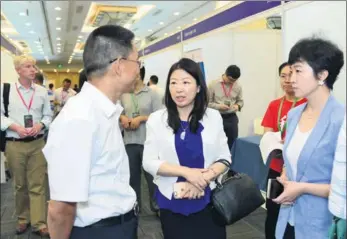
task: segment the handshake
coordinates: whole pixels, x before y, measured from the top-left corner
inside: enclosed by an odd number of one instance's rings
[[[210,182],[214,180],[217,175],[216,174],[211,168],[204,169],[200,169],[184,168],[182,175],[187,181],[185,182],[179,182],[174,184],[174,195],[175,199],[182,199],[186,198],[191,199],[198,199],[204,196],[205,192],[205,188],[209,185]]]

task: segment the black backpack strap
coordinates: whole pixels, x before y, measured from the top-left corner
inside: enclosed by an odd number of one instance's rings
[[[4,87],[3,90],[3,101],[5,113],[5,116],[8,117],[8,113],[9,97],[10,87],[10,83],[4,83],[3,86]]]

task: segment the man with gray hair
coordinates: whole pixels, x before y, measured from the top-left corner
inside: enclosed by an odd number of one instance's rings
[[[121,94],[134,91],[135,81],[142,63],[138,61],[138,53],[133,43],[134,33],[122,27],[113,25],[107,25],[95,29],[89,36],[85,45],[83,56],[84,67],[88,81],[84,83],[80,93],[68,101],[52,125],[47,144],[43,150],[47,160],[51,199],[48,212],[48,225],[51,238],[56,239],[78,238],[89,239],[99,238],[126,239],[137,239],[138,211],[135,193],[129,183],[129,163],[118,122],[123,109],[119,102]]]

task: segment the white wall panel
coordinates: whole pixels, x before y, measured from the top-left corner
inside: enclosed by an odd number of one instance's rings
[[[284,58],[287,60],[290,49],[299,39],[306,37],[310,37],[314,35],[321,36],[334,42],[344,51],[345,63],[346,66],[346,1],[315,1],[285,11],[283,19],[283,36]],[[335,84],[333,93],[340,102],[346,104],[346,69],[345,65],[340,74],[339,78]]]

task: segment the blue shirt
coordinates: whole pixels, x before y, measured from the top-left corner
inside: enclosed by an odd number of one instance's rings
[[[204,161],[203,146],[201,134],[204,128],[200,123],[196,134],[190,132],[188,125],[189,122],[181,121],[182,126],[175,135],[175,146],[177,155],[181,166],[185,166],[191,168],[204,168]],[[205,195],[199,199],[175,199],[174,197],[170,200],[163,196],[157,188],[156,193],[156,198],[159,208],[169,210],[175,213],[186,215],[186,216],[200,211],[204,209],[210,201],[211,188],[206,187],[205,191]],[[186,129],[186,133],[184,141],[180,137],[180,136],[184,129]],[[185,182],[186,178],[178,177],[177,182]]]

